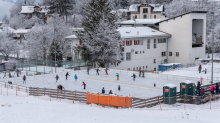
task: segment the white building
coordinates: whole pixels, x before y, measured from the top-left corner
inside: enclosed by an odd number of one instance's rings
[[[13,33],[14,33],[13,38],[18,40],[19,42],[20,40],[20,44],[22,40],[27,40],[25,38],[25,34],[27,34],[29,30],[30,29],[16,29],[18,30],[14,30]]]
[[[122,38],[124,39],[123,43],[124,49],[124,53],[122,57],[121,58],[122,62],[119,65],[115,66],[111,66],[111,67],[119,69],[130,70],[138,70],[140,66],[143,70],[147,70],[149,71],[153,69],[157,69],[157,65],[165,63],[167,58],[166,51],[167,53],[167,39],[171,37],[171,35],[163,32],[158,31],[149,27],[121,27],[117,30],[121,33]]]
[[[159,22],[159,30],[168,33],[172,35],[172,36],[168,41],[168,47],[169,53],[168,62],[171,63],[181,63],[185,65],[189,63],[193,63],[197,59],[203,59],[205,58],[205,54],[206,34],[206,11],[194,11],[187,13]]]
[[[109,66],[117,69],[132,70],[137,70],[140,66],[144,70],[151,71],[152,69],[157,70],[158,65],[166,63],[180,63],[184,65],[191,63],[194,63],[196,59],[205,59],[206,30],[206,13],[208,12],[202,11],[193,11],[181,15],[152,24],[160,28],[158,30],[151,28],[147,26],[125,26],[119,27],[118,31],[119,31],[123,39],[124,53],[121,58],[122,62],[115,66]],[[74,35],[66,37],[66,39],[71,41],[71,46],[81,45],[79,39]],[[80,57],[77,52],[76,54],[71,47],[71,53],[72,59],[80,59]],[[132,25],[133,22],[129,23]]]
[[[134,19],[160,19],[166,17],[163,14],[164,10],[164,6],[159,4],[152,4],[142,3],[144,4],[140,3],[142,4],[134,4],[130,5],[130,6],[127,13],[128,17],[127,19],[129,20]]]

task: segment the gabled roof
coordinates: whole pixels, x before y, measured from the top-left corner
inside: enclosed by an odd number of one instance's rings
[[[72,35],[65,37],[65,39],[75,39],[79,38],[75,35]]]
[[[153,29],[149,27],[118,27],[120,28],[116,31],[119,31],[121,35],[122,38],[144,38],[159,37],[171,37],[171,35],[157,30]]]
[[[154,8],[152,9],[154,10],[151,10],[155,12],[160,11],[158,12],[163,11],[164,6],[159,4],[149,4],[145,3],[143,4],[134,4],[130,5],[129,9],[127,10],[130,11],[138,11],[138,7],[142,5],[148,5]]]
[[[23,14],[29,13],[33,13],[34,11],[35,6],[22,6],[22,9],[20,13]],[[41,9],[42,10],[38,12],[42,13],[46,13],[50,10],[48,8],[50,7],[48,6],[39,6]]]
[[[136,23],[134,20],[129,20],[120,22],[119,24],[153,24],[161,21],[161,19],[136,19]]]
[[[193,13],[207,13],[207,11],[190,11],[192,12],[188,12],[177,16],[171,17],[173,18],[169,18],[165,20],[161,21],[157,23],[154,24],[158,24],[169,20],[174,19],[178,17],[181,17],[188,14]]]

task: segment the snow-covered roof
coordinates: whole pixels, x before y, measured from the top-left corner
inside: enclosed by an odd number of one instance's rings
[[[161,21],[161,19],[136,19],[136,24],[153,24]],[[135,21],[133,20],[126,20],[128,21],[123,21],[118,24],[135,24]]]
[[[22,9],[20,13],[22,14],[29,13],[33,13],[34,11],[34,7],[36,6],[22,6]],[[50,10],[48,8],[50,7],[47,6],[39,6],[41,9],[42,10],[38,12],[42,13],[46,13]]]
[[[140,4],[134,4],[130,5],[130,6],[128,10],[129,11],[138,11],[138,6],[139,8]]]
[[[164,6],[159,4],[147,4],[153,7],[153,10],[151,11],[156,11],[154,12],[159,11],[159,12],[163,11]],[[130,6],[128,10],[129,11],[138,11],[138,7],[142,4],[134,4],[130,5]],[[146,3],[145,2],[145,4],[146,4]]]
[[[181,82],[182,83],[190,84],[193,83],[193,82],[189,80],[186,80]]]
[[[164,85],[165,86],[172,88],[177,87],[177,86],[171,83]]]
[[[25,34],[30,30],[28,29],[18,29],[13,32],[16,34]]]
[[[154,7],[153,10],[154,11],[163,11],[163,7],[165,6],[158,4],[148,4],[153,7]]]
[[[122,12],[127,12],[129,10],[127,9],[120,9],[117,11]]]
[[[162,64],[159,66],[173,66],[173,64],[177,65],[178,64],[182,64],[180,63],[170,63],[168,64]]]
[[[143,37],[169,37],[172,35],[162,32],[161,32],[157,30],[153,29],[149,27],[119,27],[118,31],[120,32],[122,38],[128,38]]]
[[[73,31],[83,31],[85,29],[83,28],[72,28]]]
[[[0,21],[0,24],[3,24],[5,22]]]
[[[65,39],[75,39],[79,38],[75,35],[72,35],[65,37]]]

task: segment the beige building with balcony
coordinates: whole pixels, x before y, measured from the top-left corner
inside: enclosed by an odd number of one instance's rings
[[[144,3],[146,4],[132,4],[129,8],[128,13],[127,11],[128,17],[127,15],[128,19],[127,17],[128,20],[135,19],[162,19],[166,17],[163,14],[164,10],[164,6],[159,4],[150,4]]]

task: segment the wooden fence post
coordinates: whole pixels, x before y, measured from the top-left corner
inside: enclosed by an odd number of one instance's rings
[[[50,100],[51,102],[51,88],[49,91]]]
[[[159,96],[159,100],[160,106],[161,111],[162,111],[160,98],[160,94]]]
[[[74,104],[74,98],[73,91],[72,92],[73,102]]]
[[[39,90],[37,86],[37,95],[39,99],[39,91],[38,93]]]

